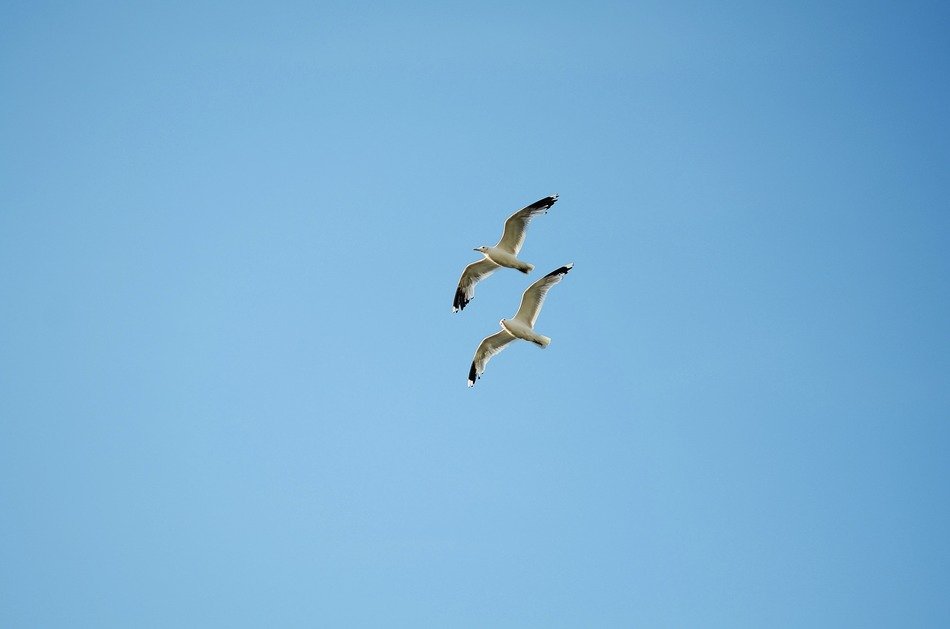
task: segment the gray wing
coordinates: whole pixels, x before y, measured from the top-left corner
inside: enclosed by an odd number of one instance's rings
[[[486,258],[469,265],[465,268],[460,278],[455,295],[453,305],[453,312],[457,312],[461,310],[473,299],[475,284],[482,279],[486,278],[500,267],[490,260]]]
[[[524,291],[520,307],[514,318],[526,323],[533,328],[547,293],[551,287],[558,283],[573,267],[573,262],[555,270],[535,282]]]
[[[502,238],[496,246],[515,255],[518,254],[525,240],[527,225],[534,216],[546,213],[549,208],[557,201],[558,195],[556,194],[539,200],[519,210],[510,216],[506,221]]]
[[[468,379],[468,386],[473,387],[477,379],[480,378],[487,364],[492,357],[506,348],[516,338],[504,330],[500,331],[483,339],[476,350],[470,369]]]

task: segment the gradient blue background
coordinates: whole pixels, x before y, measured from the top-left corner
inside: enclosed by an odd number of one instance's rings
[[[483,3],[4,3],[0,18],[0,627],[945,627],[950,625],[950,260],[950,43],[946,3]],[[538,266],[532,277],[496,272],[460,316],[449,309],[458,275],[515,209],[555,191],[562,200],[532,225],[521,257]],[[496,358],[473,391],[464,384],[475,346],[513,312],[528,281],[571,260],[576,268],[551,292],[537,328],[554,340],[547,350],[520,343]]]

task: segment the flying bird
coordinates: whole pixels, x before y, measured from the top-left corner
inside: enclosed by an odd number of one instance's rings
[[[573,268],[573,262],[555,270],[535,282],[524,291],[519,310],[512,319],[501,319],[500,324],[502,330],[483,339],[476,350],[468,378],[468,386],[473,387],[476,380],[480,378],[491,358],[502,351],[513,341],[520,339],[532,342],[543,348],[551,342],[550,338],[534,332],[534,326],[548,290],[556,284]]]
[[[456,290],[453,305],[453,312],[460,312],[473,299],[475,284],[490,275],[501,266],[516,269],[526,274],[533,270],[534,266],[519,260],[517,256],[525,240],[528,223],[534,216],[545,213],[559,199],[556,194],[539,200],[517,211],[506,220],[503,234],[499,242],[493,247],[482,246],[473,250],[483,254],[483,259],[468,265],[463,271]]]

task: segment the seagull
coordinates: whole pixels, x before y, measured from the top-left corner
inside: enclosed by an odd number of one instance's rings
[[[482,339],[475,353],[468,377],[468,386],[473,387],[476,380],[480,378],[489,360],[507,347],[509,343],[518,339],[529,341],[543,348],[551,342],[550,338],[534,332],[534,326],[546,295],[550,288],[561,281],[562,277],[572,269],[573,262],[555,270],[536,281],[524,291],[519,310],[513,318],[500,320],[501,331]]]
[[[498,243],[493,247],[482,246],[473,250],[483,254],[484,258],[467,266],[461,275],[453,302],[453,313],[462,310],[474,296],[474,287],[477,282],[487,277],[501,266],[516,269],[526,274],[533,270],[534,266],[519,260],[517,256],[525,240],[528,223],[534,216],[545,213],[558,200],[558,195],[554,194],[539,200],[517,211],[506,220],[503,235]]]

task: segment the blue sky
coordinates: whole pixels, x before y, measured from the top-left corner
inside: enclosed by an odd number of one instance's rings
[[[4,3],[0,7],[0,610],[3,627],[421,627],[938,627],[950,624],[950,424],[950,260],[950,168],[948,8],[939,3],[466,3]],[[477,246],[494,244],[511,211],[553,192],[561,201],[532,224],[521,258],[538,266],[531,278],[509,271],[492,275],[463,314],[450,312],[455,283]],[[531,279],[573,260],[575,268],[550,294],[536,328],[554,340],[546,350],[518,343],[494,359],[474,390],[464,385],[475,346],[514,310]]]

